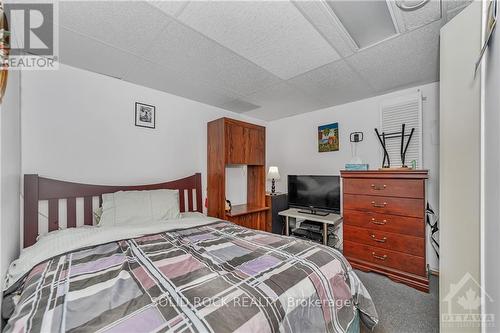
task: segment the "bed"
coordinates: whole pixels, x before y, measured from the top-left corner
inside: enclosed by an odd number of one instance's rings
[[[378,317],[370,295],[341,253],[331,248],[307,241],[245,228],[229,222],[207,217],[202,214],[201,174],[196,174],[179,180],[152,185],[120,186],[86,185],[27,175],[24,180],[24,249],[19,258],[12,263],[5,280],[2,314],[7,321],[4,332],[151,332],[156,331],[191,332],[360,332],[360,320],[370,329],[378,323]],[[120,191],[143,191],[160,189],[178,190],[179,217],[146,224],[135,224],[124,226],[93,226],[93,211],[102,205],[104,195]],[[39,228],[39,203],[48,200],[48,234],[38,240]],[[83,218],[76,213],[83,200]],[[64,203],[66,214],[62,219],[60,205]],[[81,219],[86,227],[76,226]]]

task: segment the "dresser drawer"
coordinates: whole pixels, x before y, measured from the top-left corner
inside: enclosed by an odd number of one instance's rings
[[[422,276],[426,276],[425,262],[425,258],[415,256],[376,247],[348,241],[344,241],[344,254],[348,259],[350,258],[359,259],[379,265]]]
[[[425,198],[424,182],[423,180],[411,179],[397,179],[369,178],[367,179],[343,178],[343,189],[344,193],[355,194],[361,194],[383,196],[388,196],[412,198]]]
[[[385,214],[390,214],[413,217],[424,218],[424,199],[403,198],[399,198],[379,196],[362,195],[344,194],[344,198],[343,205],[344,209],[366,211]]]
[[[343,214],[343,221],[344,225],[348,225],[380,231],[402,234],[419,237],[425,237],[425,224],[423,218],[416,218],[400,216],[396,215],[382,214],[370,212],[364,212],[344,209]]]
[[[423,238],[404,235],[378,231],[346,225],[344,225],[343,230],[344,239],[347,240],[368,245],[405,253],[421,257],[425,257],[425,239]]]

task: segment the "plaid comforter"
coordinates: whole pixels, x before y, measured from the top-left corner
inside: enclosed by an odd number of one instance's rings
[[[359,310],[364,323],[370,327],[377,323],[377,315],[370,297],[341,254],[333,249],[307,241],[247,229],[231,223],[221,221],[200,227],[166,232],[99,245],[54,257],[34,267],[17,290],[17,305],[5,328],[5,332],[60,332],[142,332],[165,331],[188,332],[345,332],[353,323]]]

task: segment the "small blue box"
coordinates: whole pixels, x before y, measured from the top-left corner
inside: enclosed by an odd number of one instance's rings
[[[366,171],[369,169],[369,165],[367,164],[345,164],[345,169],[349,171]]]

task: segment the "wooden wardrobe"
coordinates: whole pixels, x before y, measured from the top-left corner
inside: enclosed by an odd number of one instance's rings
[[[266,230],[266,212],[270,208],[266,207],[265,194],[265,182],[266,178],[265,161],[265,127],[228,118],[221,118],[208,123],[207,133],[208,189],[208,215],[214,217],[225,219],[246,227],[262,230]],[[225,212],[226,187],[226,167],[232,165],[247,165],[247,204],[233,205],[230,212]]]

